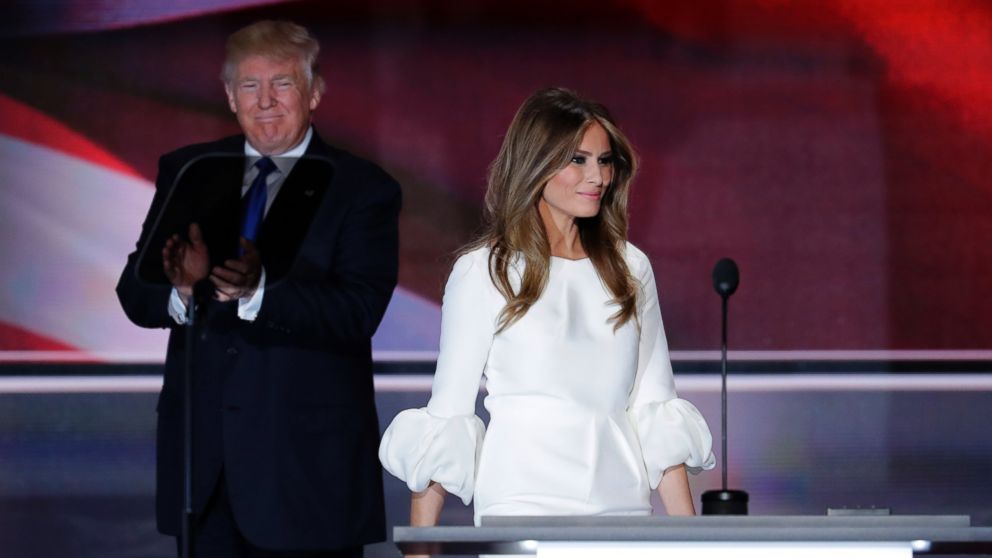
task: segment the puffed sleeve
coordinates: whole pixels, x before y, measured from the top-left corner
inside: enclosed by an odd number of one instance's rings
[[[483,423],[474,413],[481,379],[495,332],[497,316],[502,307],[502,297],[491,283],[488,270],[488,250],[477,250],[462,256],[456,261],[445,288],[442,304],[441,334],[438,360],[430,399],[426,408],[406,410],[397,415],[385,432],[379,450],[379,457],[385,469],[405,482],[412,491],[423,491],[432,480],[441,484],[447,491],[456,495],[467,505],[472,501],[477,463],[485,431]]]
[[[706,421],[693,404],[677,397],[665,333],[659,306],[653,272],[646,256],[637,251],[639,272],[638,277],[641,287],[638,305],[638,315],[641,327],[639,348],[638,369],[628,408],[628,414],[638,436],[652,489],[657,487],[665,470],[676,465],[685,464],[690,472],[697,473],[701,470],[714,468],[715,460],[712,450],[712,437]]]

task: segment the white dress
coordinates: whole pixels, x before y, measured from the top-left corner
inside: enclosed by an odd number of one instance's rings
[[[703,417],[691,403],[677,398],[652,270],[646,255],[629,243],[626,252],[628,266],[640,285],[637,316],[615,332],[608,318],[618,310],[590,261],[552,258],[549,281],[543,295],[518,322],[496,334],[498,316],[506,301],[490,281],[487,249],[478,249],[457,259],[447,283],[443,299],[440,351],[430,400],[426,408],[405,410],[394,419],[382,438],[379,454],[384,467],[415,491],[424,490],[432,479],[468,504],[475,498],[475,524],[485,515],[650,515],[649,497],[665,469],[684,462],[693,472],[714,467],[711,434]],[[486,376],[485,406],[491,415],[488,430],[473,412],[482,374]]]

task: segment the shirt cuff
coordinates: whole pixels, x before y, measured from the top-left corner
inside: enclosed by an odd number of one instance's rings
[[[172,288],[168,306],[168,313],[178,325],[184,325],[186,322],[187,307],[183,299],[176,288]]]
[[[262,267],[258,284],[254,292],[250,298],[241,298],[238,302],[238,317],[243,320],[251,322],[255,320],[260,310],[264,294],[266,275],[264,267]]]

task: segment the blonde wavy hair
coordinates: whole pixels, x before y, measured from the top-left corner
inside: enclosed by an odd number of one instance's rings
[[[550,243],[538,208],[545,186],[552,177],[569,164],[580,144],[586,130],[595,123],[601,125],[608,135],[612,154],[613,178],[604,190],[599,213],[592,217],[576,219],[582,246],[618,308],[610,319],[616,330],[636,315],[637,286],[624,258],[628,224],[628,194],[637,166],[636,156],[627,139],[615,124],[607,109],[600,103],[579,97],[575,92],[560,87],[537,91],[523,103],[511,123],[497,157],[490,166],[485,201],[483,231],[477,239],[463,249],[463,254],[483,246],[489,248],[489,271],[491,280],[507,301],[498,318],[498,331],[503,331],[522,317],[541,296],[548,282],[550,267]],[[521,264],[523,268],[518,288],[514,288],[510,278],[510,268]]]

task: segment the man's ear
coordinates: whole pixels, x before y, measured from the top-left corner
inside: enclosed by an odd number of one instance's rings
[[[310,97],[309,103],[309,107],[310,111],[315,110],[317,106],[318,106],[322,96],[320,90],[316,87],[312,87]]]
[[[228,101],[230,110],[236,114],[237,112],[237,106],[235,96],[230,84],[225,84],[224,87],[225,91]]]

